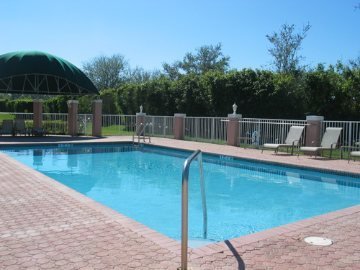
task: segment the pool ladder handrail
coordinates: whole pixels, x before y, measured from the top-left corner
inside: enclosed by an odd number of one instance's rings
[[[140,139],[142,136],[143,141],[146,142],[146,138],[149,138],[148,139],[149,143],[151,143],[151,139],[150,135],[147,137],[146,137],[145,132],[146,127],[150,124],[149,123],[145,124],[141,123],[138,125],[136,123],[135,128],[136,126],[134,134],[133,132],[132,141],[134,145],[135,140],[135,136],[139,137],[138,138],[138,144],[140,143]]]
[[[199,150],[197,150],[185,160],[182,173],[182,210],[181,233],[181,265],[180,270],[186,270],[188,269],[187,265],[188,261],[187,255],[188,251],[188,187],[189,171],[191,163],[196,157],[199,163],[200,177],[200,184],[202,201],[203,215],[203,236],[205,240],[207,237],[207,212],[205,190],[205,186],[203,173],[203,169],[202,152]]]

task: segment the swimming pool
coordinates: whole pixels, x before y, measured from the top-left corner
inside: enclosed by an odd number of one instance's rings
[[[189,156],[190,152],[151,146],[135,147],[129,144],[84,145],[63,144],[54,146],[35,146],[2,148],[1,151],[29,166],[105,205],[174,239],[180,239],[180,225],[181,177],[183,162]],[[260,231],[306,218],[351,206],[360,203],[360,180],[354,177],[273,165],[237,159],[231,157],[205,154],[203,158],[208,208],[208,239],[214,241],[224,240]],[[189,193],[189,238],[199,240],[202,236],[202,209],[197,162],[193,162],[190,172]]]

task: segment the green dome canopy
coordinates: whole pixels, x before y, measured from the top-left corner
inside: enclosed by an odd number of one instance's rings
[[[78,67],[63,59],[46,53],[35,51],[26,51],[24,52],[13,52],[0,55],[0,92],[5,93],[55,95],[75,95],[98,94],[98,91],[91,81]]]

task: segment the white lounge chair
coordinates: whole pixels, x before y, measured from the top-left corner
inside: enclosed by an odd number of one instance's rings
[[[320,147],[307,147],[309,146],[304,147],[300,147],[300,151],[314,153],[316,157],[319,152],[321,155],[323,150],[330,150],[330,159],[332,156],[332,150],[336,148],[342,129],[343,128],[337,128],[327,127],[322,139]]]
[[[3,120],[2,125],[2,127],[0,131],[0,135],[5,135],[5,134],[9,135],[13,135],[14,130],[13,127],[13,120]]]
[[[277,153],[280,146],[281,147],[291,148],[291,154],[293,154],[294,148],[298,146],[304,129],[304,126],[291,126],[286,138],[285,143],[283,144],[276,144],[268,143],[264,144],[262,148],[262,153],[265,148],[274,149],[275,153]]]
[[[360,157],[360,151],[351,151],[349,154],[349,159],[347,160],[350,160],[350,157],[353,157],[355,161],[356,156],[357,157]]]

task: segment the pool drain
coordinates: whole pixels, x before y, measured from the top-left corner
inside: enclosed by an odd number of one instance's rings
[[[317,246],[329,246],[333,244],[333,241],[330,239],[321,237],[317,237],[311,236],[313,237],[308,237],[304,238],[304,241],[309,244]]]

